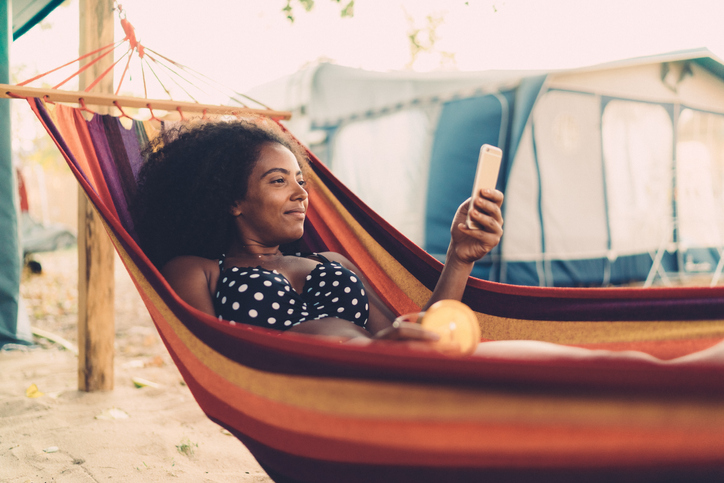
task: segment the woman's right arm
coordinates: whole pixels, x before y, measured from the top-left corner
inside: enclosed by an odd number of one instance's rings
[[[211,294],[215,290],[215,286],[219,273],[218,264],[212,260],[191,256],[181,256],[171,260],[162,267],[161,272],[178,296],[190,305],[203,312],[215,316],[215,312]]]

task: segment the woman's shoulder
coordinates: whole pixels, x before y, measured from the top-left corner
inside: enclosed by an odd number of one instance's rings
[[[180,256],[172,259],[164,265],[161,271],[166,280],[179,297],[192,306],[210,315],[215,315],[211,294],[214,292],[220,271],[218,261],[195,256]]]
[[[349,260],[343,255],[339,253],[335,252],[319,252],[318,254],[324,257],[332,262],[336,262],[349,269],[356,269],[353,263]]]

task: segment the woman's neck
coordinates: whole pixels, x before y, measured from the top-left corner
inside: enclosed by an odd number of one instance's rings
[[[246,241],[244,244],[243,242],[233,243],[227,256],[241,258],[266,259],[270,259],[283,256],[278,246],[267,246],[259,243]]]

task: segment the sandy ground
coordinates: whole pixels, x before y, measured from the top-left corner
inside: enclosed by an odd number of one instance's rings
[[[116,261],[116,331],[115,390],[106,392],[85,393],[77,391],[77,358],[73,353],[48,340],[36,338],[37,346],[28,350],[0,351],[0,483],[121,481],[126,482],[259,482],[271,480],[241,443],[207,418],[199,408],[171,360],[121,263]],[[25,273],[21,291],[32,325],[76,343],[77,291],[77,260],[75,249],[35,255],[44,268],[40,275]],[[159,386],[136,388],[132,378],[143,378]],[[29,397],[35,387],[43,394],[38,397]]]

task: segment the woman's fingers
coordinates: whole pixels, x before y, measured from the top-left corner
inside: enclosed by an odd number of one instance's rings
[[[431,341],[437,341],[440,337],[435,333],[423,329],[419,324],[403,321],[397,318],[390,327],[384,329],[375,334],[374,339],[385,340],[408,340]]]
[[[481,195],[477,196],[474,202],[474,209],[472,215],[478,217],[487,215],[493,218],[498,224],[502,225],[503,222],[502,211],[503,194],[496,190],[492,191],[484,190]]]
[[[495,191],[483,190],[480,195],[475,198],[470,218],[478,229],[476,230],[462,230],[467,234],[473,236],[482,241],[480,237],[485,231],[497,235],[502,235],[503,218],[501,206],[503,197],[502,193]]]
[[[425,312],[415,312],[411,313],[405,314],[399,316],[395,320],[401,322],[416,323],[423,316]],[[393,322],[394,325],[394,320]]]
[[[490,234],[498,236],[502,235],[502,231],[503,231],[501,222],[487,215],[478,214],[476,211],[472,217],[473,220],[476,224],[478,229],[468,229],[465,233],[482,240],[487,234]]]
[[[491,201],[498,206],[502,206],[503,201],[504,197],[503,193],[497,190],[482,189],[478,194],[478,199],[487,199]]]
[[[461,205],[454,221],[451,233],[454,252],[460,260],[469,263],[478,260],[498,245],[503,233],[503,223],[502,210],[503,194],[496,190],[482,190],[475,198],[470,215],[474,228],[468,228],[463,219],[467,214],[468,206]]]
[[[478,229],[470,229],[463,223],[460,228],[468,235],[481,240],[488,235],[491,234],[499,237],[503,233],[502,223],[502,219],[497,219],[496,217],[474,210],[471,214],[471,218],[475,223]]]

